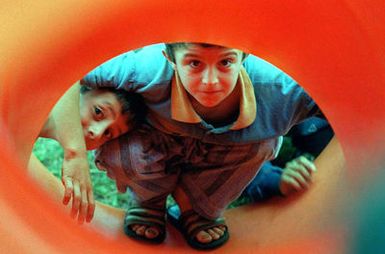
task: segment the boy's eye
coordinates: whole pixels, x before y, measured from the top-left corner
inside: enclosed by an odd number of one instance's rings
[[[95,109],[95,114],[98,115],[102,113],[101,109],[100,109],[97,107],[93,108]]]
[[[193,60],[189,62],[189,65],[193,68],[198,68],[201,64],[201,62],[197,60]]]
[[[111,131],[107,129],[104,133],[104,135],[107,139],[111,139],[112,137],[112,132]]]
[[[98,107],[94,107],[95,116],[99,119],[101,119],[103,117],[103,113],[102,109],[101,109]]]
[[[229,67],[233,62],[233,60],[231,59],[225,59],[221,61],[220,64],[225,67]]]

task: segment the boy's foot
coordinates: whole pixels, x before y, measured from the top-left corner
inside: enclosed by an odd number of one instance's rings
[[[157,237],[159,234],[160,230],[159,228],[154,226],[150,226],[138,224],[135,224],[131,226],[131,228],[137,235],[144,236],[149,239],[153,239]]]
[[[139,207],[132,207],[127,210],[124,223],[124,230],[127,235],[135,239],[141,240],[153,243],[160,243],[164,241],[166,235],[165,222],[165,214],[164,210]]]
[[[224,235],[228,234],[226,225],[213,225],[205,228],[201,230],[194,234],[197,241],[201,243],[205,244],[222,239]],[[189,199],[181,187],[177,187],[174,191],[173,196],[175,200],[178,205],[171,206],[168,210],[168,212],[172,211],[172,215],[179,217],[181,213],[185,214],[188,211],[193,210]]]
[[[216,248],[224,244],[228,240],[229,236],[228,232],[227,227],[223,218],[219,218],[215,220],[209,220],[199,215],[192,210],[186,211],[181,214],[179,207],[176,205],[170,207],[167,211],[167,217],[168,221],[180,231],[183,235],[189,245],[194,248],[199,249],[211,249]]]
[[[215,240],[217,240],[222,236],[223,236],[226,230],[226,226],[220,226],[218,227],[214,227],[209,229],[205,231],[203,230],[201,231],[196,234],[196,238],[199,242],[204,243],[209,243]],[[153,239],[157,237],[161,231],[158,227],[154,226],[150,226],[141,224],[134,224],[130,226],[133,232],[134,231],[138,236],[143,236],[149,239]]]
[[[204,230],[201,231],[196,234],[196,238],[199,242],[204,243],[209,243],[213,241],[217,240],[225,234],[226,228],[227,227],[221,226],[217,227],[214,227],[207,230],[206,231]]]

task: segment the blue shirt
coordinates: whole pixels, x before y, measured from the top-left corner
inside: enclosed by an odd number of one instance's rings
[[[270,161],[269,161],[263,163],[260,169],[257,174],[254,178],[248,185],[242,193],[240,197],[248,197],[253,202],[260,202],[265,201],[275,196],[283,196],[280,190],[280,183],[282,174],[284,169],[273,165]]]
[[[247,127],[239,130],[230,130],[226,128],[217,128],[207,123],[185,123],[171,119],[171,82],[175,72],[162,53],[165,48],[165,44],[155,44],[135,51],[131,51],[118,56],[101,65],[89,73],[81,80],[81,84],[95,88],[100,87],[111,87],[141,93],[150,112],[175,127],[178,131],[171,134],[182,136],[187,136],[199,139],[203,142],[217,144],[242,144],[258,142],[264,140],[277,138],[287,133],[290,128],[316,112],[318,108],[314,102],[297,83],[282,71],[265,61],[251,54],[244,60],[243,65],[253,85],[257,106],[257,115],[254,122]],[[163,124],[149,119],[150,124],[161,130],[165,129]]]

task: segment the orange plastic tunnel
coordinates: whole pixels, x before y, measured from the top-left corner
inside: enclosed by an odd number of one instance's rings
[[[47,172],[38,161],[33,161],[33,169],[28,172],[27,165],[34,141],[50,110],[63,93],[77,80],[99,64],[123,52],[154,43],[177,41],[198,41],[230,46],[258,55],[285,71],[301,84],[317,102],[331,123],[338,139],[317,160],[319,171],[313,187],[304,196],[228,210],[226,216],[231,232],[230,241],[214,253],[341,253],[347,249],[350,228],[345,220],[355,203],[355,195],[363,185],[369,185],[364,176],[374,175],[381,164],[385,149],[384,135],[385,131],[385,14],[383,0],[334,1],[330,0],[298,1],[266,1],[230,0],[214,1],[151,0],[111,1],[65,0],[47,1],[3,0],[0,5],[0,169],[0,253],[163,253],[196,252],[185,245],[182,238],[171,227],[165,245],[149,246],[128,239],[121,232],[123,211],[98,203],[95,218],[91,225],[77,226],[60,204],[61,184]]]

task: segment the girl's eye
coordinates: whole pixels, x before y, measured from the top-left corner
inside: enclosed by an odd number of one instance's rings
[[[201,64],[201,62],[197,60],[194,60],[190,61],[189,65],[193,68],[198,68]]]
[[[233,60],[229,59],[225,59],[220,62],[222,66],[227,67],[229,67],[233,62]]]

